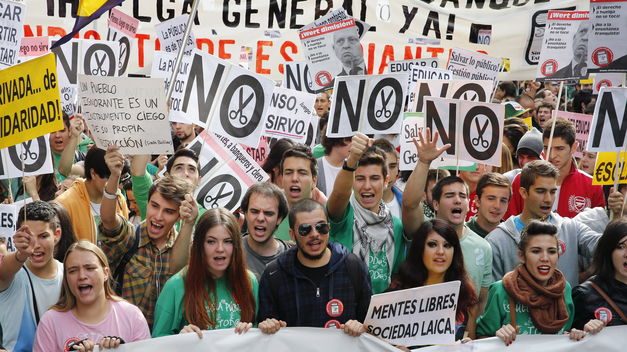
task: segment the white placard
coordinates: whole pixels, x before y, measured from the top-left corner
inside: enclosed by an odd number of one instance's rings
[[[590,0],[590,31],[588,37],[588,65],[591,72],[627,72],[627,42],[625,39],[627,36],[627,0],[617,0],[613,1],[601,0]]]
[[[263,135],[272,138],[286,138],[302,144],[306,141],[312,115],[315,115],[314,106],[316,95],[283,88],[275,88],[272,94],[272,96],[265,120],[265,127]]]
[[[479,81],[484,80],[490,81],[494,83],[501,68],[501,59],[477,52],[459,48],[455,48],[451,50],[446,69],[452,71],[454,79],[462,79]]]
[[[471,101],[484,102],[488,102],[493,88],[493,82],[490,81],[454,80],[429,80],[419,81],[416,83],[415,98],[415,104],[409,107],[407,111],[418,112],[423,112],[424,98],[430,96]]]
[[[413,141],[414,138],[418,139],[418,133],[424,129],[425,121],[423,114],[412,112],[405,112],[402,129],[400,136],[400,154],[399,171],[413,171],[418,163],[418,156],[416,147]]]
[[[0,150],[0,179],[18,178],[25,176],[35,176],[45,174],[49,174],[54,172],[50,147],[49,140],[49,134]]]
[[[281,85],[281,87],[310,93],[315,93],[319,91],[314,85],[309,68],[306,62],[289,62],[284,65],[285,71]]]
[[[593,152],[601,152],[618,151],[622,150],[626,142],[627,134],[627,88],[610,88],[602,87],[598,96],[591,125],[592,127],[587,144],[587,150]]]
[[[171,98],[171,109],[169,113],[169,120],[172,122],[178,122],[190,124],[198,121],[190,114],[185,114],[180,111],[186,82],[189,75],[189,70],[191,66],[191,56],[183,55],[182,59]],[[151,77],[156,78],[162,78],[165,83],[165,92],[168,89],[172,72],[176,61],[176,53],[169,53],[161,51],[156,51],[152,62]]]
[[[594,75],[593,84],[593,94],[599,94],[601,87],[607,87],[609,88],[614,87],[625,87],[625,81],[627,74],[625,73],[611,73],[599,72]]]
[[[108,21],[107,41],[117,41],[120,47],[118,67],[118,75],[123,75],[126,73],[131,55],[132,45],[139,26],[139,21],[133,17],[126,14],[116,7],[110,10],[110,15]]]
[[[25,11],[26,7],[24,4],[11,1],[0,0],[0,27],[1,31],[0,38],[0,69],[2,68],[11,66],[17,63],[20,49],[20,45],[23,35],[23,26],[26,14]]]
[[[185,14],[173,18],[156,25],[155,28],[157,36],[161,42],[161,47],[163,51],[177,54],[182,45],[185,32],[189,18],[189,14]],[[188,56],[191,55],[195,47],[195,40],[191,30],[184,50],[184,55]]]

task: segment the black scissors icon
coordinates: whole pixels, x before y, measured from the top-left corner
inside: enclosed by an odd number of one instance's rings
[[[38,154],[30,150],[31,143],[32,141],[27,142],[29,143],[24,143],[23,146],[23,151],[20,156],[22,160],[28,160],[26,159],[36,160]]]
[[[388,110],[387,107],[388,103],[391,98],[393,92],[391,90],[386,100],[383,89],[382,91],[381,89],[381,95],[380,93],[381,99],[381,108],[375,112],[375,118],[379,118],[383,116],[386,118],[390,118],[392,114],[392,111]]]
[[[204,204],[206,205],[211,204],[212,209],[213,208],[218,208],[219,206],[218,201],[223,198],[224,198],[233,194],[233,190],[226,193],[222,193],[227,184],[223,183],[222,183],[218,192],[216,196],[215,197],[210,194],[208,194],[205,198],[205,200]]]
[[[244,88],[242,87],[239,91],[239,105],[238,110],[233,110],[229,111],[229,115],[228,115],[231,120],[236,120],[242,125],[246,125],[248,122],[248,118],[243,112],[244,108],[246,108],[252,99],[255,93],[250,94],[244,101],[243,92]]]
[[[107,71],[105,71],[102,67],[104,64],[105,59],[106,55],[103,55],[102,59],[101,60],[97,53],[93,53],[96,59],[97,68],[92,69],[92,75],[96,75],[105,76],[107,75]]]
[[[472,144],[475,146],[479,146],[480,143],[483,148],[487,148],[489,147],[489,143],[483,136],[487,128],[488,124],[489,121],[486,120],[482,129],[480,126],[478,118],[476,119],[475,120],[475,124],[477,128],[478,133],[478,137],[472,139]]]

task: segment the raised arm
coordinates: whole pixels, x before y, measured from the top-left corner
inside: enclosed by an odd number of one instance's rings
[[[6,290],[11,284],[17,272],[21,269],[24,264],[33,253],[36,245],[35,236],[31,232],[27,225],[22,225],[16,232],[13,237],[16,252],[5,255],[0,264],[0,292]]]
[[[62,153],[58,166],[58,170],[60,174],[66,177],[70,175],[72,170],[72,166],[74,162],[74,158],[75,154],[79,141],[81,133],[80,129],[80,125],[76,119],[70,119],[70,137],[68,142],[65,148]]]
[[[102,225],[105,230],[115,230],[120,227],[122,219],[119,218],[116,213],[117,197],[118,185],[124,162],[124,158],[117,146],[111,145],[107,149],[105,156],[105,162],[111,173],[111,174],[105,186],[103,198],[102,199],[100,212]]]
[[[150,155],[135,155],[131,157],[130,165],[132,180],[132,189],[136,202],[138,208],[140,212],[140,216],[142,220],[145,220],[148,201],[148,196],[149,190],[152,184],[152,179],[146,170],[147,165],[150,159]]]
[[[198,206],[192,194],[186,194],[185,199],[181,204],[179,209],[180,217],[182,224],[179,235],[176,239],[172,249],[170,268],[172,274],[176,273],[184,267],[188,262],[190,245],[191,245],[192,234],[196,219],[198,215]]]

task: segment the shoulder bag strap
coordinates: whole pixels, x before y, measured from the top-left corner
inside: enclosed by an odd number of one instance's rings
[[[27,275],[30,285],[32,296],[32,300],[34,309],[34,313],[36,322],[36,325],[38,325],[40,320],[38,306],[35,294],[34,288],[30,274],[28,270],[23,266],[22,268],[23,268]]]
[[[616,304],[605,292],[605,291],[598,286],[598,285],[591,281],[590,282],[591,285],[601,296],[617,313],[623,321],[627,323],[627,318],[624,313]]]
[[[512,297],[508,295],[509,304],[510,312],[510,324],[518,333],[518,327],[516,321],[516,305]]]

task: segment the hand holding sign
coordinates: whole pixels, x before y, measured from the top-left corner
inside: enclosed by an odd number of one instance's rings
[[[105,162],[107,166],[111,173],[111,176],[115,178],[119,178],[122,172],[124,164],[124,156],[120,152],[118,147],[114,145],[109,145],[106,152],[105,157]]]
[[[418,131],[418,140],[414,137],[414,143],[416,147],[418,153],[419,161],[423,163],[428,165],[434,160],[438,158],[444,152],[451,147],[451,144],[446,144],[439,148],[438,149],[437,144],[439,137],[439,133],[435,131],[432,139],[430,128],[426,128],[425,136],[423,136],[422,132]]]
[[[184,222],[189,223],[194,223],[198,215],[198,207],[196,202],[194,199],[192,194],[186,194],[183,201],[182,201],[179,209],[180,217]]]
[[[36,243],[35,238],[30,229],[27,225],[22,225],[16,232],[13,237],[13,242],[17,252],[16,255],[19,255],[20,259],[17,260],[21,261],[26,261],[33,254]]]

